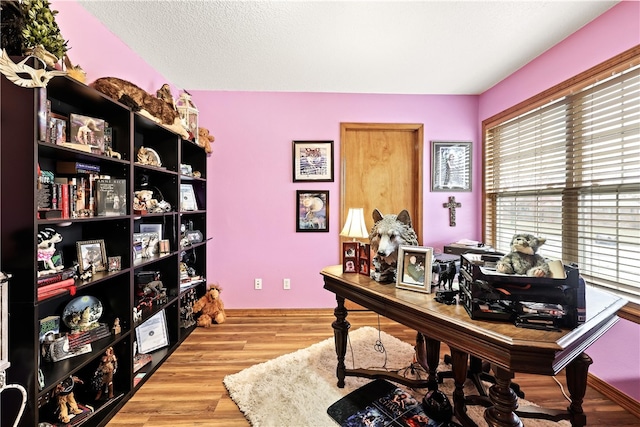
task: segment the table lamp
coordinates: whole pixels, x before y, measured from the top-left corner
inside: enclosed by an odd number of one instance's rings
[[[353,238],[350,242],[343,242],[343,272],[358,272],[369,275],[369,250],[368,245],[362,247],[362,244],[355,239],[369,238],[369,235],[364,218],[363,208],[349,208],[349,210],[346,221],[342,230],[340,236]]]

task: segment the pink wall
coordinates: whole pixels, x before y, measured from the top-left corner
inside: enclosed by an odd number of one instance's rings
[[[640,43],[640,2],[622,2],[481,96],[415,96],[288,93],[196,92],[193,97],[201,112],[201,125],[210,129],[216,140],[209,162],[208,226],[210,241],[209,280],[224,286],[223,298],[228,308],[281,308],[334,307],[334,299],[324,291],[318,271],[324,266],[338,263],[339,201],[339,122],[368,122],[425,123],[425,170],[424,243],[439,248],[445,243],[462,238],[480,239],[480,154],[479,122],[588,68]],[[88,82],[104,76],[116,76],[129,80],[152,93],[167,81],[75,2],[53,0],[53,8],[60,11],[57,21],[71,48],[70,56],[88,72]],[[474,142],[474,193],[455,193],[464,206],[458,212],[458,227],[449,229],[446,210],[440,207],[448,193],[429,193],[429,140],[470,140]],[[591,372],[640,401],[640,330],[637,324],[622,321],[588,350],[594,361]],[[337,177],[334,183],[295,184],[291,182],[291,143],[294,140],[335,140]],[[326,189],[331,192],[330,233],[295,233],[295,189]],[[264,280],[263,291],[253,291],[253,280],[256,276]],[[292,278],[292,290],[283,291],[281,283],[283,277]]]
[[[479,156],[476,121],[477,113],[477,96],[414,96],[296,93],[200,92],[191,92],[201,114],[203,123],[216,137],[209,166],[209,182],[214,182],[208,194],[210,235],[213,239],[208,268],[210,280],[217,282],[225,289],[223,295],[227,307],[284,308],[334,307],[335,297],[323,290],[319,269],[340,262],[338,247],[340,178],[340,122],[370,122],[423,123],[425,131],[424,186],[429,189],[429,175],[430,155],[427,142],[436,139],[469,140],[475,142],[475,157]],[[424,243],[441,249],[444,244],[463,238],[479,238],[479,212],[472,207],[478,204],[479,170],[475,169],[476,193],[455,193],[462,206],[458,211],[458,227],[448,227],[448,210],[441,208],[449,193],[424,192]],[[292,140],[334,140],[336,178],[334,183],[292,183]],[[321,190],[330,190],[330,233],[295,233],[295,190]],[[252,280],[257,277],[263,278],[263,291],[254,291]],[[291,290],[282,290],[282,280],[286,277],[291,279]]]
[[[479,101],[479,122],[535,95],[640,43],[640,1],[625,1],[620,3],[492,88],[481,95]],[[588,349],[588,353],[594,361],[590,369],[591,373],[640,402],[640,325],[622,319],[619,323]]]

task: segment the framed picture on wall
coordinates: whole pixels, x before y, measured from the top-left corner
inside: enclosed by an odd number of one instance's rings
[[[471,177],[472,162],[471,142],[454,142],[432,141],[432,173],[431,190],[435,192],[437,191],[456,192],[469,192],[472,190]]]
[[[293,141],[293,182],[334,182],[333,148],[333,141]]]
[[[296,197],[297,206],[296,211],[296,232],[329,232],[329,191],[318,191],[296,190]]]

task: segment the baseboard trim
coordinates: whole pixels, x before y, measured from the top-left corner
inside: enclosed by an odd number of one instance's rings
[[[631,397],[610,385],[592,374],[588,374],[587,384],[592,388],[599,392],[635,416],[640,418],[640,403]]]
[[[246,317],[284,316],[295,315],[297,316],[304,315],[310,316],[327,315],[333,315],[333,309],[269,309],[225,309],[225,313],[229,316],[236,315]]]

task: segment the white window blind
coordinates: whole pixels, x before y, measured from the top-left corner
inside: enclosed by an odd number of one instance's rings
[[[640,66],[635,66],[565,95],[543,105],[485,129],[485,240],[501,251],[508,252],[511,238],[516,232],[527,232],[544,237],[548,240],[539,252],[544,256],[578,264],[581,275],[591,284],[609,289],[640,304]]]

